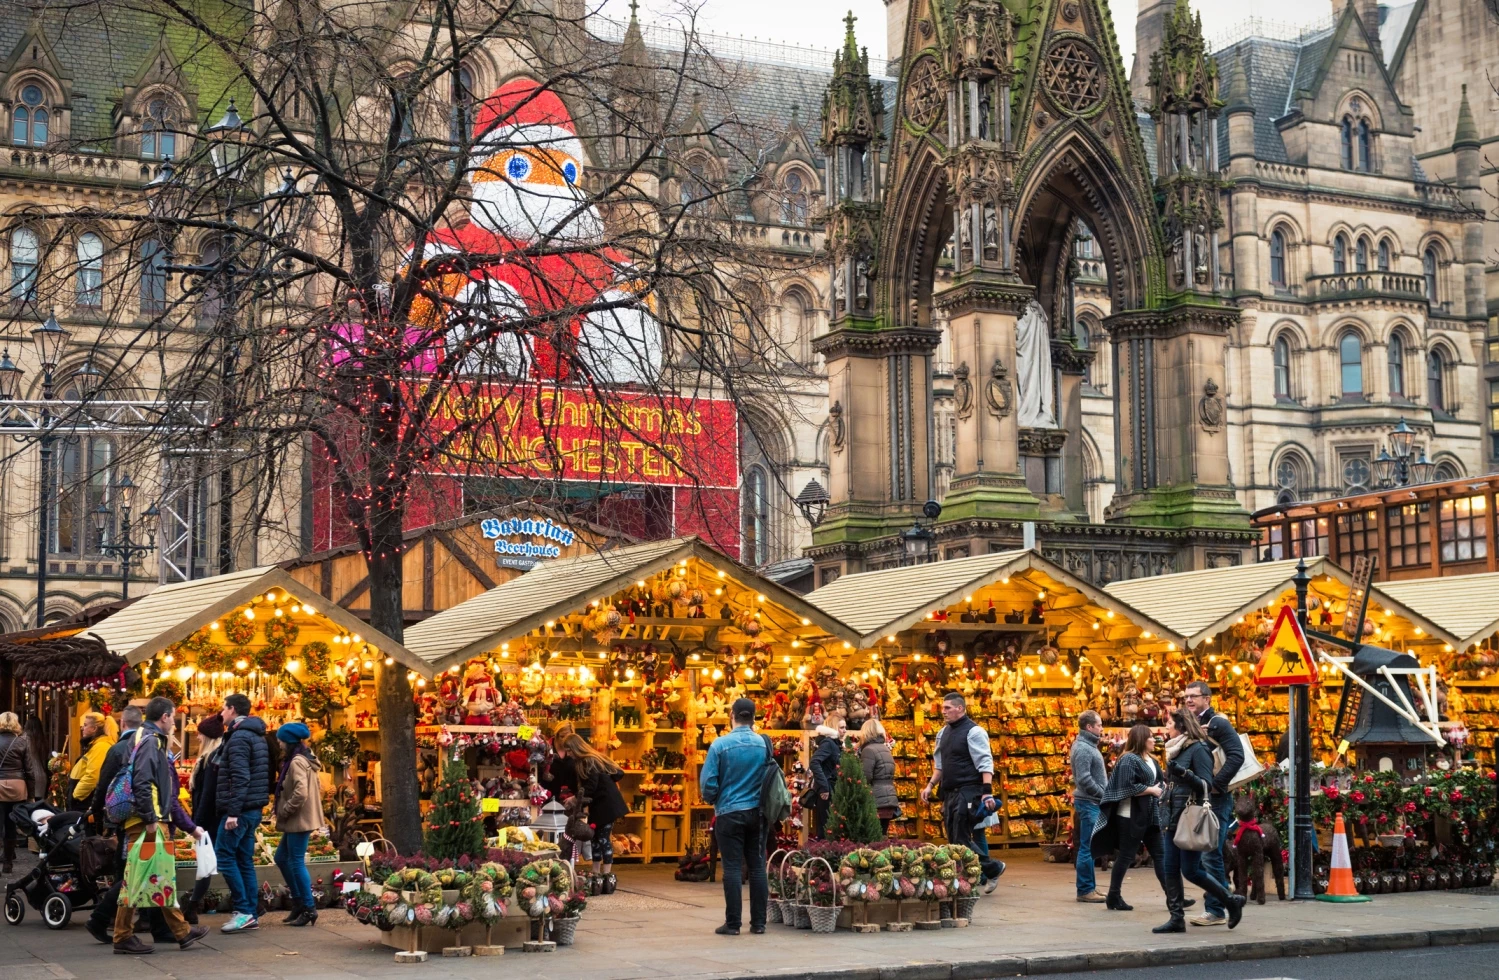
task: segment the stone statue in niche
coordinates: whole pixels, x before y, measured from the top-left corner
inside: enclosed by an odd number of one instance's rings
[[[978,127],[978,137],[981,141],[990,139],[990,118],[992,103],[989,85],[986,81],[980,84]]]
[[[1183,287],[1186,283],[1186,275],[1184,267],[1183,240],[1181,234],[1173,234],[1167,242],[1168,262],[1172,282],[1176,285]]]
[[[1194,280],[1199,285],[1207,285],[1210,277],[1208,237],[1199,229],[1194,232],[1194,256],[1196,260],[1194,271]]]
[[[971,415],[973,407],[973,388],[970,379],[970,369],[965,360],[954,370],[954,397],[956,417],[961,420],[967,420]]]
[[[835,267],[833,281],[835,302],[839,309],[845,308],[847,295],[845,274],[843,263],[839,262]]]
[[[985,386],[985,398],[991,413],[998,418],[1007,417],[1013,409],[1014,397],[1009,373],[1001,359],[997,358],[992,365],[990,377]]]
[[[841,401],[835,401],[829,411],[830,442],[834,452],[841,452],[845,442],[845,426]]]
[[[972,249],[970,221],[970,213],[966,207],[959,211],[958,217],[959,233],[959,252],[963,259],[971,260],[973,254]]]
[[[999,236],[997,214],[993,206],[985,205],[983,212],[983,253],[986,260],[997,260],[999,256]]]
[[[1047,317],[1039,303],[1032,299],[1027,304],[1023,314],[1016,323],[1016,359],[1019,394],[1018,422],[1022,427],[1037,428],[1052,428],[1056,426],[1053,392],[1053,375],[1050,350],[1050,334]]]
[[[868,262],[861,258],[856,265],[856,290],[855,294],[859,307],[867,304],[869,297],[869,291]]]

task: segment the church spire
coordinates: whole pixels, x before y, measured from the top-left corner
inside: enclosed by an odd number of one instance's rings
[[[1472,146],[1477,147],[1481,145],[1481,141],[1475,119],[1470,106],[1467,93],[1467,84],[1463,83],[1461,90],[1461,98],[1452,147],[1456,149]]]
[[[845,19],[846,32],[842,49],[835,54],[833,76],[824,98],[820,146],[827,158],[826,172],[828,209],[826,243],[832,265],[833,292],[832,319],[835,326],[852,318],[865,319],[873,316],[873,281],[876,263],[876,243],[880,218],[879,177],[879,153],[884,141],[883,118],[884,104],[882,86],[869,78],[867,50],[860,50],[854,31],[855,18],[850,10]]]

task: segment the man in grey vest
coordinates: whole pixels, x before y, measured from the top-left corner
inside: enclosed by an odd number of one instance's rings
[[[966,702],[961,694],[953,692],[945,695],[942,706],[945,725],[937,734],[933,753],[934,773],[919,795],[923,803],[928,802],[934,787],[940,786],[945,834],[949,843],[966,845],[976,851],[982,859],[984,892],[992,892],[1005,866],[990,857],[987,842],[975,827],[992,809],[994,765],[988,733],[966,714]]]

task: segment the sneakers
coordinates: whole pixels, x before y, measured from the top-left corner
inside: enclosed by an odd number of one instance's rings
[[[190,948],[195,945],[209,934],[208,928],[204,926],[194,926],[189,932],[187,936],[178,942],[179,949],[185,950]]]
[[[1204,914],[1190,919],[1191,925],[1207,927],[1221,925],[1228,921],[1226,917],[1215,916],[1208,914]]]
[[[114,953],[122,955],[145,955],[154,953],[154,947],[142,942],[132,934],[126,941],[113,944]]]
[[[255,916],[247,915],[243,913],[235,913],[230,920],[221,929],[221,933],[230,934],[258,929],[258,920]]]
[[[726,924],[720,926],[715,929],[715,934],[727,936],[736,936],[740,935],[740,928],[730,926]]]

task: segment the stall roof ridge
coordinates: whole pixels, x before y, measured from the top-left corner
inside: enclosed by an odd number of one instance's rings
[[[900,632],[923,620],[930,611],[950,607],[964,595],[993,581],[1003,573],[1014,573],[1033,568],[1083,594],[1102,607],[1116,609],[1142,625],[1172,639],[1173,631],[1122,601],[1080,579],[1032,550],[1015,550],[847,575],[807,595],[809,601],[861,633],[861,642],[866,644],[882,636]]]
[[[751,583],[769,599],[812,621],[833,636],[853,640],[855,631],[795,593],[733,561],[694,536],[651,542],[542,562],[528,572],[417,624],[404,633],[410,650],[428,666],[440,670],[485,652],[503,640],[524,635],[548,620],[572,612],[595,599],[612,595],[638,578],[656,573],[690,556],[724,568],[742,582]]]
[[[1106,585],[1106,591],[1185,637],[1188,648],[1196,646],[1236,622],[1239,617],[1283,593],[1295,576],[1300,559],[1294,558],[1119,581]],[[1394,597],[1381,585],[1371,587],[1371,595],[1442,640],[1454,642],[1451,632]],[[1307,559],[1307,573],[1312,579],[1328,574],[1349,586],[1352,576],[1339,565],[1324,556]]]
[[[261,566],[220,575],[161,586],[100,622],[88,627],[84,632],[103,641],[111,652],[124,656],[132,665],[145,661],[258,595],[273,589],[281,590],[310,606],[344,630],[364,636],[383,653],[424,674],[431,670],[405,647],[303,584],[278,566]]]
[[[1462,650],[1499,629],[1499,572],[1483,572],[1467,575],[1391,581],[1380,583],[1378,590],[1413,610],[1455,636],[1454,645]]]

